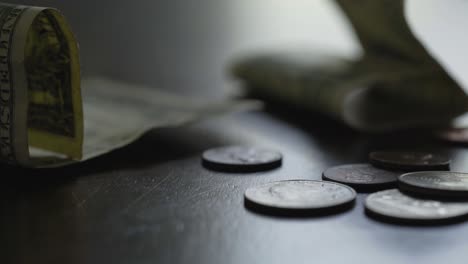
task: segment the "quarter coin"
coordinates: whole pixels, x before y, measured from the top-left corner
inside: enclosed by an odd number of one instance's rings
[[[254,147],[240,146],[230,146],[226,147],[215,148],[205,151],[202,155],[202,162],[205,167],[213,170],[231,172],[252,172],[268,170],[281,166],[282,160],[282,156],[279,152],[272,150]]]
[[[451,172],[443,171],[426,171],[422,172],[414,172],[401,175],[398,179],[400,188],[409,192],[413,192],[416,194],[450,198],[451,197],[468,198],[468,173]]]
[[[330,211],[327,209],[343,209],[353,204],[357,193],[350,187],[338,183],[322,181],[306,180],[287,180],[268,183],[263,185],[247,189],[245,193],[245,199],[246,205],[254,209],[278,213],[312,213]]]
[[[392,220],[396,222],[435,224],[464,217],[468,215],[468,203],[458,202],[445,202],[433,200],[428,200],[416,198],[406,195],[395,189],[390,189],[371,194],[366,198],[365,205],[367,213],[372,216],[377,217],[384,217],[381,219]]]

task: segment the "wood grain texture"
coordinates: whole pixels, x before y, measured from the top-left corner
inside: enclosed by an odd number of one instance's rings
[[[3,263],[192,263],[301,263],[316,262],[339,263],[351,258],[358,259],[363,263],[380,263],[409,262],[426,259],[426,263],[437,263],[447,258],[457,261],[464,258],[468,223],[463,223],[447,226],[416,228],[381,223],[365,216],[362,204],[365,195],[359,194],[355,208],[334,216],[294,219],[261,215],[243,208],[243,192],[250,186],[282,179],[319,179],[323,170],[332,165],[365,161],[368,151],[381,148],[426,150],[444,153],[453,157],[453,170],[468,170],[465,162],[466,150],[443,146],[430,138],[414,132],[374,137],[356,134],[336,124],[314,117],[317,127],[312,127],[297,120],[285,122],[281,115],[269,113],[245,113],[182,128],[151,132],[137,143],[116,152],[80,165],[57,170],[26,171],[2,166],[1,204],[0,238]],[[283,167],[268,172],[243,174],[211,172],[201,166],[200,155],[204,149],[227,144],[252,144],[276,148],[284,154]]]

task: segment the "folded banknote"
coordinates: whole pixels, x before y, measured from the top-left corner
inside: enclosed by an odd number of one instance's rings
[[[251,54],[237,60],[232,67],[233,74],[245,82],[251,92],[264,98],[295,106],[305,110],[319,112],[330,117],[344,122],[359,131],[372,132],[380,132],[413,127],[445,125],[468,110],[468,98],[463,90],[431,55],[413,34],[404,16],[404,0],[336,0],[337,4],[348,18],[363,48],[363,55],[353,59],[345,59],[332,54],[327,54],[316,51],[298,51],[266,52],[262,54]]]
[[[56,9],[13,5],[0,3],[0,161],[27,167],[52,167],[61,166],[89,159],[123,146],[135,140],[150,129],[181,125],[201,118],[239,110],[253,109],[260,105],[257,101],[221,101],[217,102],[189,97],[178,96],[154,89],[100,78],[81,80],[78,47],[74,36],[62,15]]]

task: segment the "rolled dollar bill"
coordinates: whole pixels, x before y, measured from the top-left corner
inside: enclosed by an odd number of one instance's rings
[[[195,98],[176,95],[150,88],[101,78],[86,79],[80,84],[80,74],[78,45],[64,18],[57,9],[11,5],[0,3],[0,161],[33,168],[62,166],[90,159],[124,146],[134,141],[148,131],[155,128],[178,126],[198,119],[240,110],[245,110],[260,107],[258,102],[211,101],[204,98]],[[81,91],[84,95],[82,102]]]
[[[82,155],[83,133],[83,121],[80,85],[80,73],[78,47],[71,30],[64,18],[57,9],[14,5],[0,3],[0,156],[0,161],[27,166],[33,166],[34,162],[30,156],[30,147],[36,147],[53,152],[61,153],[72,159],[80,159]]]

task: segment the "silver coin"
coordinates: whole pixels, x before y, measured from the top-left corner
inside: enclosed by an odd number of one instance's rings
[[[437,222],[443,220],[448,220],[468,215],[468,203],[458,202],[444,202],[432,200],[428,200],[420,199],[405,195],[396,189],[390,189],[370,194],[365,201],[365,207],[370,212],[382,216],[400,220],[420,222]]]
[[[468,197],[468,173],[451,172],[441,171],[427,171],[423,172],[416,172],[403,174],[398,178],[400,187],[406,191],[413,192],[420,194],[424,194],[451,197]]]
[[[245,199],[258,205],[271,208],[293,210],[317,210],[327,208],[335,207],[354,202],[357,193],[350,187],[341,184],[330,182],[307,180],[288,180],[286,181],[281,181],[268,183],[263,185],[247,189],[245,193]]]
[[[216,148],[205,151],[202,155],[202,161],[204,166],[210,169],[224,171],[240,172],[247,171],[259,171],[272,169],[281,166],[282,156],[279,152],[272,150],[254,147],[240,146],[229,146],[225,147]]]
[[[365,191],[385,189],[396,186],[397,178],[401,173],[379,169],[369,164],[351,164],[347,165],[344,165],[332,167],[324,171],[322,175],[322,179],[342,183],[348,185],[359,191]]]

